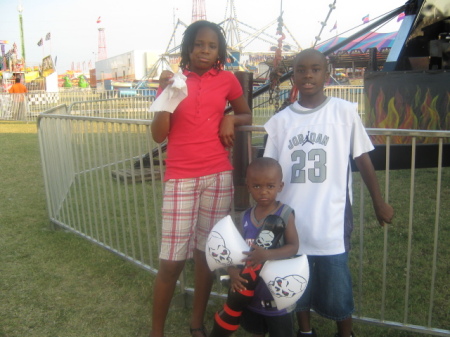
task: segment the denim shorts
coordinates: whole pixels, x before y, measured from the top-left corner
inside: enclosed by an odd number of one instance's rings
[[[294,336],[294,317],[293,312],[284,315],[278,316],[265,316],[254,312],[248,309],[244,309],[241,318],[240,324],[243,329],[252,334],[264,335],[268,333],[270,337],[289,337]]]
[[[341,254],[328,256],[308,256],[310,275],[309,281],[306,289],[304,293],[297,303],[296,311],[304,311],[312,309],[322,316],[337,321],[341,321],[351,317],[354,310],[354,306],[351,275],[348,265],[348,253],[346,252]]]

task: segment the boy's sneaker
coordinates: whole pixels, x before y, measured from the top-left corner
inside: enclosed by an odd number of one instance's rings
[[[308,334],[310,333],[303,333],[299,330],[298,329],[297,337],[317,337],[316,333],[314,329],[312,329],[312,333]]]

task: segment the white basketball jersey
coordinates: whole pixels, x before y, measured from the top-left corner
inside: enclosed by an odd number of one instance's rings
[[[284,187],[278,199],[295,209],[295,219],[300,241],[299,254],[318,255],[334,255],[346,252],[345,235],[349,239],[351,230],[345,230],[344,223],[347,192],[351,193],[350,155],[354,158],[373,149],[373,146],[357,113],[357,105],[337,98],[328,97],[324,103],[317,108],[305,111],[296,102],[275,115],[264,125],[268,135],[264,156],[273,158],[279,161],[283,169]]]

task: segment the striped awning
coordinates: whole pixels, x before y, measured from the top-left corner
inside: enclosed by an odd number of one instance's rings
[[[369,32],[345,45],[336,51],[334,54],[357,53],[364,53],[370,48],[377,48],[379,52],[392,47],[397,34],[397,32],[387,33]],[[339,43],[345,40],[345,37],[334,37],[334,38],[327,40],[315,47],[318,51],[324,52]]]

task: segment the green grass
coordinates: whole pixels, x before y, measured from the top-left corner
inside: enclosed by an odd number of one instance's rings
[[[153,275],[101,248],[69,232],[51,229],[47,214],[43,179],[35,124],[0,122],[0,160],[1,164],[0,199],[0,337],[43,336],[148,336],[151,324]],[[433,218],[434,208],[429,206],[435,198],[435,173],[433,169],[418,171],[413,229],[413,254],[410,297],[410,316],[415,324],[426,325],[430,278],[430,257],[434,228]],[[394,223],[389,228],[388,268],[396,272],[388,273],[387,305],[385,319],[390,320],[402,320],[403,301],[407,240],[408,197],[402,196],[402,191],[409,183],[409,172],[391,172],[391,201],[397,213]],[[373,212],[369,203],[365,208],[364,279],[363,315],[378,317],[380,302],[380,271],[382,267],[382,251],[383,231],[373,219]],[[445,205],[449,204],[450,170],[444,169],[438,263],[438,272],[436,278],[436,299],[433,324],[448,329],[450,325],[448,309],[450,294],[447,288],[449,268],[448,260],[450,255],[449,211]],[[166,337],[188,336],[190,309],[174,306],[168,317]],[[354,329],[358,337],[419,337],[421,334],[355,323]],[[321,336],[333,336],[335,329],[333,322],[314,316],[313,324]],[[358,228],[353,236],[352,268],[356,287],[357,277]],[[207,314],[207,325],[211,327],[213,314],[221,305],[221,299],[212,299]],[[249,336],[240,330],[235,336]],[[355,207],[355,218],[360,213]],[[188,269],[192,269],[192,263],[188,263]],[[381,182],[384,176],[380,173]]]
[[[45,197],[36,131],[36,126],[31,130],[28,125],[6,125],[2,123],[0,137],[2,175],[0,193],[0,208],[1,226],[0,245],[1,249],[0,260],[0,336],[145,336],[149,331],[152,275],[132,265],[72,234],[61,231],[51,231],[46,210]],[[27,128],[34,133],[15,133],[17,128]],[[4,133],[5,129],[14,131],[14,133]]]
[[[416,171],[415,184],[414,209],[411,225],[413,231],[409,232],[409,186],[410,170],[391,171],[390,182],[390,201],[396,212],[393,223],[388,228],[388,235],[386,291],[386,304],[384,316],[385,320],[404,322],[405,290],[409,290],[408,316],[407,323],[424,326],[428,325],[428,316],[432,277],[432,260],[434,245],[436,185],[437,169],[422,169]],[[363,278],[362,311],[361,316],[381,318],[381,294],[383,250],[383,231],[375,220],[371,204],[367,203],[364,210],[365,214],[363,257]],[[449,189],[450,183],[450,169],[444,168],[442,174],[442,182],[439,235],[437,246],[438,251],[436,265],[436,274],[434,294],[435,298],[432,313],[432,326],[448,329],[450,325],[448,310],[443,310],[450,297],[448,282],[450,247],[449,224],[450,212],[447,206],[450,201]],[[357,254],[360,248],[359,243],[360,228],[355,228],[352,239],[353,243],[353,251],[351,255],[351,261],[355,284],[357,282],[358,268]],[[408,287],[406,266],[409,240],[411,240],[410,280]],[[383,186],[384,172],[378,172],[380,182]],[[358,205],[354,205],[355,217],[359,217]],[[356,182],[354,191],[358,191],[359,182]],[[365,200],[371,200],[365,192]],[[356,304],[359,298],[355,296]]]

